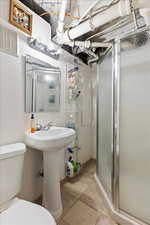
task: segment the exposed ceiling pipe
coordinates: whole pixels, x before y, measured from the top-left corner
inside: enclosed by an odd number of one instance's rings
[[[78,46],[81,51],[82,53],[82,51],[87,53],[91,58],[92,56],[92,58],[88,60],[88,64],[91,64],[98,61],[99,59],[99,55],[95,54],[92,50],[92,49],[101,48],[99,47],[104,48],[109,48],[113,45],[110,43],[95,42],[87,41],[71,41],[73,42],[69,42],[68,45],[74,49],[74,47]]]
[[[93,56],[91,57],[93,58],[88,60],[88,65],[92,64],[93,63],[98,61],[99,60],[99,56],[92,51],[90,50],[88,50],[87,53],[88,55]]]
[[[78,41],[74,41],[74,40],[83,35],[89,32],[118,18],[126,16],[131,14],[132,13],[131,0],[122,0],[118,1],[118,3],[111,5],[106,10],[99,12],[98,12],[85,20],[75,27],[68,29],[64,34],[64,23],[65,15],[67,7],[67,0],[62,0],[62,4],[58,23],[58,32],[56,37],[57,43],[61,44],[65,44],[70,46],[73,47],[77,46],[82,49],[88,54],[94,58],[90,59],[88,63],[96,62],[99,58],[99,56],[94,53],[91,49],[93,48],[104,47],[110,47],[110,44],[106,44],[108,46],[102,46],[105,45],[105,44],[101,43],[85,41],[86,42]],[[141,14],[144,18],[148,26],[149,24],[150,26],[150,0],[132,0],[133,8],[135,9],[139,9],[139,10]],[[101,0],[96,0],[88,10],[84,13],[82,18],[85,17],[84,15],[88,15],[86,14]]]
[[[101,55],[101,57],[103,57],[107,54],[112,47],[111,45],[110,47],[105,50],[104,52],[99,55],[96,55],[94,52],[94,55],[92,51],[93,57],[93,58],[88,60],[88,65],[89,65],[98,61]],[[95,54],[95,58],[94,56]],[[91,52],[90,51],[90,53],[91,53]]]
[[[84,13],[80,18],[80,21],[79,19],[78,24],[82,21],[89,12],[101,1],[103,0],[97,0],[93,2],[91,6],[90,4],[90,6]]]
[[[66,31],[60,41],[63,43],[65,43],[75,39],[93,30],[93,26],[95,29],[117,18],[125,16],[131,14],[130,0],[120,0],[119,3],[116,4],[112,6],[103,12],[97,14],[92,17],[92,21],[90,18],[81,23],[77,26],[71,29]],[[141,15],[144,17],[147,24],[148,26],[150,23],[150,0],[133,0],[133,4],[135,9],[140,9]],[[92,26],[91,28],[91,24],[92,22]]]
[[[65,15],[67,8],[68,0],[62,0],[62,2],[59,16],[58,25],[58,31],[57,29],[58,33],[59,34],[63,33],[64,29],[64,25]]]
[[[76,46],[87,49],[93,48],[97,48],[104,47],[106,48],[111,46],[111,43],[96,42],[86,41],[71,41],[66,44],[69,45],[71,47],[75,47]]]
[[[90,18],[86,20],[77,26],[71,29],[66,31],[60,41],[63,45],[64,44],[77,38],[80,36],[84,35],[86,33],[90,32],[93,28],[94,27],[95,29],[117,18],[125,16],[130,14],[131,13],[130,4],[129,0],[120,0],[119,3],[116,4],[112,6],[103,12],[97,14],[92,17],[92,21]],[[91,28],[91,24],[92,22],[92,26]]]

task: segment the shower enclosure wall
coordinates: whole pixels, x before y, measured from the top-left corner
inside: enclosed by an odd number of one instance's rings
[[[120,225],[135,224],[150,224],[150,34],[148,29],[144,31],[135,33],[114,41],[112,48],[104,58],[98,65],[98,101],[97,120],[98,124],[97,131],[97,173],[96,178],[102,191],[110,211]]]

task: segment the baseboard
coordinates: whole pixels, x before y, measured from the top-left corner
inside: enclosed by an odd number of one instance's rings
[[[88,167],[88,165],[89,167],[91,163],[95,163],[96,165],[96,159],[90,158],[92,159],[90,159],[86,162],[83,164],[82,165],[80,173],[79,173],[72,178],[66,177],[60,181],[61,186],[62,185],[67,182],[67,181],[72,180],[77,177],[81,175],[84,171],[84,169]]]
[[[42,206],[42,194],[39,198],[34,201],[34,203]]]
[[[101,194],[104,202],[104,204],[110,215],[114,221],[122,225],[146,225],[146,224],[139,221],[137,222],[135,222],[135,218],[129,217],[124,215],[119,212],[118,212],[114,209],[113,205],[107,195],[107,194],[104,189],[96,174],[94,176],[97,184],[99,188]]]

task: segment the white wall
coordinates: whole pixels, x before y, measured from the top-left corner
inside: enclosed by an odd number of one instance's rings
[[[3,132],[0,132],[0,145],[11,143],[20,142],[24,142],[24,135],[25,131],[29,126],[29,115],[24,114],[24,60],[23,56],[27,54],[38,59],[59,67],[60,67],[61,71],[61,111],[57,113],[41,113],[36,116],[41,119],[53,121],[59,126],[64,126],[65,122],[65,105],[66,63],[64,59],[66,60],[68,64],[73,62],[73,57],[68,54],[63,52],[61,59],[57,61],[39,52],[28,47],[27,42],[27,35],[13,27],[13,26],[7,23],[8,19],[9,0],[0,0],[0,23],[8,27],[13,30],[17,31],[19,38],[19,55],[20,56],[16,57],[0,52],[0,100],[1,104],[0,111],[0,130]],[[25,155],[25,162],[23,179],[23,183],[22,187],[21,196],[25,199],[32,201],[36,199],[41,195],[42,191],[42,179],[37,175],[42,166],[42,154],[33,150],[27,149],[27,153]],[[37,37],[42,42],[47,42],[49,39],[51,31],[50,26],[43,20],[40,17],[33,13],[33,37]],[[81,147],[82,145],[81,161],[84,162],[91,158],[91,143],[90,139],[91,135],[91,131],[90,126],[82,128],[80,137]],[[62,151],[61,179],[64,177],[64,154]]]

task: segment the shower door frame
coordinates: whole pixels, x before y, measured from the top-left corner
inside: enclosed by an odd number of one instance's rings
[[[118,37],[114,40],[112,40],[112,68],[113,86],[112,95],[113,99],[112,100],[113,106],[112,110],[113,134],[113,141],[112,145],[113,147],[112,156],[113,160],[112,171],[112,175],[111,179],[112,183],[111,187],[112,191],[112,202],[108,203],[109,200],[105,189],[102,184],[97,175],[96,175],[96,179],[99,186],[103,195],[105,202],[112,215],[114,219],[118,220],[117,222],[130,225],[138,225],[142,223],[142,225],[149,225],[148,223],[144,222],[120,209],[119,204],[119,165],[120,161],[119,156],[120,158],[119,139],[119,131],[120,109],[119,111],[120,105],[120,87],[121,65],[121,40],[123,39],[142,32],[150,30],[150,26],[148,26],[143,28],[136,30],[128,32]],[[97,120],[98,122],[99,103],[99,71],[98,69],[97,80]],[[98,123],[97,124],[97,157],[98,155],[99,146],[98,143]],[[97,161],[97,173],[98,175],[98,159]],[[100,65],[105,59],[105,56],[102,61],[99,62]]]
[[[100,65],[104,61],[106,56],[111,52],[112,52],[112,65],[111,63],[112,69],[112,136],[113,134],[112,140],[111,147],[112,145],[111,153],[113,161],[111,171],[111,183],[112,199],[112,203],[117,211],[119,210],[119,115],[120,87],[120,39],[119,39],[112,42],[112,46],[107,52],[103,58],[99,63]],[[98,69],[97,80],[97,120],[98,122],[99,109],[99,71]],[[97,158],[98,158],[98,154],[99,140],[98,142],[99,132],[98,123],[97,124]],[[97,174],[99,165],[98,164],[98,159],[97,161]],[[105,187],[102,185],[104,189],[105,191]]]
[[[109,55],[110,52],[112,52],[112,56],[111,65],[113,65],[114,53],[114,44],[112,44],[112,45],[107,51],[103,57],[99,62],[98,64],[104,63],[102,62],[104,61],[106,56]],[[98,122],[99,108],[99,84],[100,80],[99,75],[99,70],[98,68],[97,79],[97,120]],[[113,145],[114,137],[113,133],[114,131],[113,121],[114,119],[114,112],[112,108],[112,119],[111,117],[112,125],[112,140],[111,147],[112,145],[111,154],[113,160],[114,154],[114,143]],[[113,179],[114,175],[114,162],[112,162],[111,175],[111,187],[112,201],[113,199],[113,195],[114,183]],[[113,75],[115,70],[114,69],[113,67],[112,70],[112,94],[111,92],[112,104],[114,108],[114,82]],[[97,152],[96,158],[98,159],[99,155],[98,151],[99,143],[99,126],[97,122],[97,128],[96,126],[97,132],[97,136],[96,140],[97,144],[97,150],[96,154]],[[96,162],[96,168],[97,172],[96,172],[98,175],[99,167],[98,160]],[[101,184],[104,190],[105,190],[105,188],[103,184],[102,185],[102,181]],[[108,194],[107,191],[106,194]]]
[[[113,74],[113,110],[112,108],[113,112],[113,165],[112,172],[113,170],[112,183],[112,194],[113,204],[115,208],[115,210],[119,211],[119,118],[120,112],[119,114],[120,98],[120,69],[121,71],[120,64],[120,39],[116,39],[113,44],[114,45],[113,49],[114,49],[112,57],[113,58],[112,62]]]

